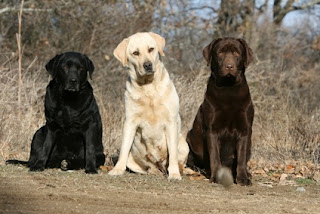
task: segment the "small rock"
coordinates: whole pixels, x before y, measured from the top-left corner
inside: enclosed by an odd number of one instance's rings
[[[296,190],[296,192],[306,192],[306,189],[303,187],[298,187]]]
[[[265,187],[273,188],[273,185],[272,184],[274,183],[270,182],[262,182],[264,183],[259,182],[258,185]]]

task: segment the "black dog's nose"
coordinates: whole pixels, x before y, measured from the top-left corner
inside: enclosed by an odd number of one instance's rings
[[[143,65],[144,69],[147,71],[152,71],[152,64],[149,60],[149,62],[145,62]]]
[[[76,83],[78,81],[74,78],[73,77],[70,81],[70,83]]]

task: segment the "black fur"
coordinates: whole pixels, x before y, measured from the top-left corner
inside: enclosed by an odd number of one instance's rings
[[[9,160],[5,163],[14,164],[26,164],[30,169],[30,171],[42,171],[46,168],[53,168],[76,169],[85,168],[85,173],[97,173],[97,168],[105,163],[105,156],[103,152],[102,137],[102,125],[100,113],[93,94],[93,90],[90,84],[87,80],[87,72],[91,76],[94,70],[93,62],[86,56],[80,53],[72,52],[68,52],[56,56],[47,63],[46,68],[53,78],[47,86],[45,100],[45,108],[46,124],[42,127],[34,134],[31,146],[30,158],[27,162],[16,160]],[[61,162],[64,162],[62,167]]]

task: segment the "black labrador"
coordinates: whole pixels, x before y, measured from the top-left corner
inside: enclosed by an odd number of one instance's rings
[[[46,68],[52,77],[52,79],[46,89],[45,104],[45,108],[46,124],[42,127],[34,134],[31,146],[30,157],[28,161],[11,160],[7,160],[6,163],[11,164],[26,164],[30,169],[30,171],[42,171],[46,168],[60,168],[64,170],[85,168],[85,173],[97,173],[97,168],[105,163],[105,156],[103,152],[102,137],[102,125],[101,118],[98,107],[93,94],[93,90],[90,84],[87,80],[87,73],[89,73],[90,79],[94,70],[94,66],[91,60],[85,55],[75,52],[67,52],[56,56],[46,64]]]

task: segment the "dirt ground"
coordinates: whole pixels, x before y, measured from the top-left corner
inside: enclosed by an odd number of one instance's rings
[[[253,187],[242,187],[235,184],[228,189],[224,189],[221,185],[208,183],[208,180],[192,180],[184,175],[182,181],[169,181],[164,177],[158,177],[147,175],[140,175],[127,172],[122,177],[112,177],[107,175],[107,171],[101,171],[96,175],[88,175],[81,171],[65,172],[57,169],[34,173],[28,172],[27,168],[20,166],[0,165],[0,213],[292,213],[320,213],[320,186],[315,184],[306,184],[302,185],[306,191],[302,192],[295,191],[298,186],[277,186],[259,177],[253,177]]]

